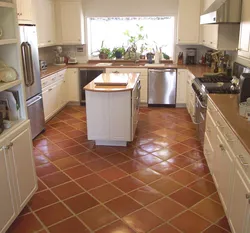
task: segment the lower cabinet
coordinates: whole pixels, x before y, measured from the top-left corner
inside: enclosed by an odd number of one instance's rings
[[[178,69],[177,76],[177,88],[176,101],[176,105],[178,106],[186,105],[186,90],[188,75],[187,76],[188,72],[186,69]]]
[[[0,142],[0,183],[1,187],[0,198],[0,233],[5,232],[27,203],[30,199],[37,189],[37,182],[35,168],[33,158],[32,141],[30,129],[30,124],[27,119],[20,127],[16,129]]]
[[[233,132],[222,116],[216,106],[212,104],[211,100],[209,98],[208,103],[206,122],[206,129],[204,145],[204,154],[206,158],[213,178],[215,183],[226,214],[227,216],[233,233],[249,233],[250,227],[250,172],[249,168],[250,164],[250,156]]]
[[[195,94],[192,87],[192,81],[195,77],[192,73],[188,71],[187,73],[186,86],[186,106],[189,113],[192,119],[194,118],[195,112]]]
[[[67,68],[66,75],[67,88],[68,94],[68,101],[73,102],[80,102],[80,94],[79,73],[78,68],[69,68],[68,70]]]

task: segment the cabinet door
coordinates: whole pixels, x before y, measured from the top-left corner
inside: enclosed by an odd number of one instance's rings
[[[250,11],[249,13],[250,5],[250,1],[248,0],[243,0],[242,5],[242,11],[240,28],[239,47],[238,55],[242,57],[249,58],[250,58]]]
[[[49,117],[51,113],[51,101],[49,97],[49,89],[45,89],[42,93],[43,99],[44,113],[45,119],[46,121]]]
[[[49,96],[51,103],[52,101],[51,107],[52,111],[52,115],[54,115],[55,111],[56,113],[58,109],[59,109],[61,100],[60,91],[61,82],[57,82],[56,84],[52,86],[49,90]]]
[[[143,103],[147,103],[148,101],[147,97],[148,95],[148,87],[147,82],[148,84],[147,80],[147,76],[140,76],[141,89],[140,94],[140,102]]]
[[[0,150],[0,185],[1,189],[0,194],[0,207],[1,205],[0,212],[0,232],[5,232],[7,229],[10,223],[15,217],[15,212],[13,194],[10,177],[11,177],[9,166],[9,162],[5,153],[3,149]],[[5,145],[1,141],[0,144],[1,149]]]
[[[81,2],[76,2],[71,1],[67,2],[60,2],[61,19],[62,41],[63,44],[81,44],[83,41],[83,32],[82,23],[83,25],[82,19],[83,15],[82,10],[82,6]]]
[[[62,81],[60,93],[61,97],[61,107],[65,105],[66,103],[67,105],[68,99],[67,85],[68,83],[66,82],[66,78],[65,77]]]
[[[9,136],[9,139],[12,145],[8,151],[8,155],[12,158],[11,159],[13,166],[14,175],[15,189],[17,196],[18,207],[21,209],[26,205],[28,201],[37,189],[37,182],[35,168],[33,158],[32,140],[30,131],[29,120],[24,126],[18,129]]]
[[[177,80],[177,96],[176,103],[179,104],[185,104],[186,102],[186,93],[187,77],[188,79],[187,74],[187,70],[183,70],[179,69],[178,71]]]
[[[68,87],[68,101],[78,102],[80,101],[80,97],[79,88],[80,90],[79,80],[78,69],[67,69],[66,73],[66,77],[67,81],[66,81],[68,84],[67,89]]]
[[[17,0],[17,8],[18,16],[18,20],[28,21],[32,21],[32,4],[31,0]]]
[[[249,182],[245,179],[241,166],[238,161],[237,159],[235,162],[236,166],[234,176],[234,183],[232,193],[230,212],[229,219],[233,228],[233,232],[238,233],[247,233],[250,231],[245,231],[247,224],[249,225],[249,222],[247,222],[248,215],[247,210],[249,210],[249,205],[250,205],[249,201],[246,197],[247,194],[250,194],[250,186]]]
[[[218,150],[220,150],[220,154],[217,154],[218,157],[220,155],[219,161],[220,170],[221,168],[220,175],[218,180],[219,186],[219,194],[222,198],[220,199],[222,200],[225,212],[229,214],[228,211],[229,211],[231,195],[232,190],[231,190],[233,182],[232,178],[234,165],[234,162],[231,156],[228,148],[224,141],[223,141],[221,136],[217,133],[217,138],[219,147]]]
[[[199,44],[200,21],[200,0],[188,0],[190,1],[183,0],[179,0],[178,24],[178,38],[177,40],[179,44]]]

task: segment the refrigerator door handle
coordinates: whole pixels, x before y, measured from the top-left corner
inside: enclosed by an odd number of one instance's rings
[[[34,104],[43,98],[39,95],[40,96],[35,96],[37,97],[33,98],[31,102],[28,102],[27,100],[27,107],[28,107]]]
[[[35,80],[34,79],[33,63],[32,55],[31,46],[27,41],[26,43],[28,50],[28,66],[29,70],[30,74],[29,72],[30,82],[30,86],[32,86],[33,85]]]
[[[26,86],[29,87],[30,85],[28,78],[27,63],[27,55],[26,44],[24,41],[21,45],[21,49],[23,64],[24,80]]]

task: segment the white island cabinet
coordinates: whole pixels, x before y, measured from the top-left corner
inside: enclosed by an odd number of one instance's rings
[[[134,135],[138,120],[140,97],[140,87],[139,74],[135,73],[125,74],[113,74],[115,73],[108,74],[104,73],[99,76],[84,88],[86,92],[86,102],[87,124],[88,139],[96,141],[96,145],[125,146],[128,141],[133,141]],[[106,82],[98,86],[96,84],[97,80],[101,80],[101,82]],[[128,84],[121,85],[118,81],[123,81]],[[116,85],[111,85],[114,81],[119,83]]]

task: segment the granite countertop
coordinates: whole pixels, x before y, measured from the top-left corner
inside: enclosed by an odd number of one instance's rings
[[[114,73],[108,74],[104,73],[100,75],[95,79],[84,87],[84,89],[88,91],[101,92],[118,92],[129,91],[133,90],[137,82],[139,77],[139,73],[130,73],[124,74]],[[107,86],[101,85],[103,86],[98,86],[94,83],[97,81],[99,81],[99,83],[110,83],[115,80],[117,81],[115,82],[123,82],[125,78],[126,81],[126,79],[128,80],[128,84],[125,86]]]
[[[169,68],[182,69],[187,69],[196,77],[202,77],[204,73],[211,73],[212,69],[206,66],[202,65],[181,65],[168,63],[164,63],[164,66],[155,65],[155,67],[153,64],[149,66],[144,66],[145,62],[136,64],[134,63],[127,63],[116,62],[111,65],[112,66],[108,65],[96,66],[97,63],[91,62],[87,63],[69,64],[64,66],[48,65],[48,66],[47,70],[43,71],[41,71],[41,79],[42,79],[48,76],[66,68],[94,68],[98,69],[113,68],[145,68],[149,69],[152,68],[165,69]]]
[[[250,122],[245,118],[241,116],[240,116],[239,112],[238,99],[238,95],[234,94],[209,94],[209,97],[217,107],[219,111],[224,118],[245,148],[248,152],[250,155]]]

